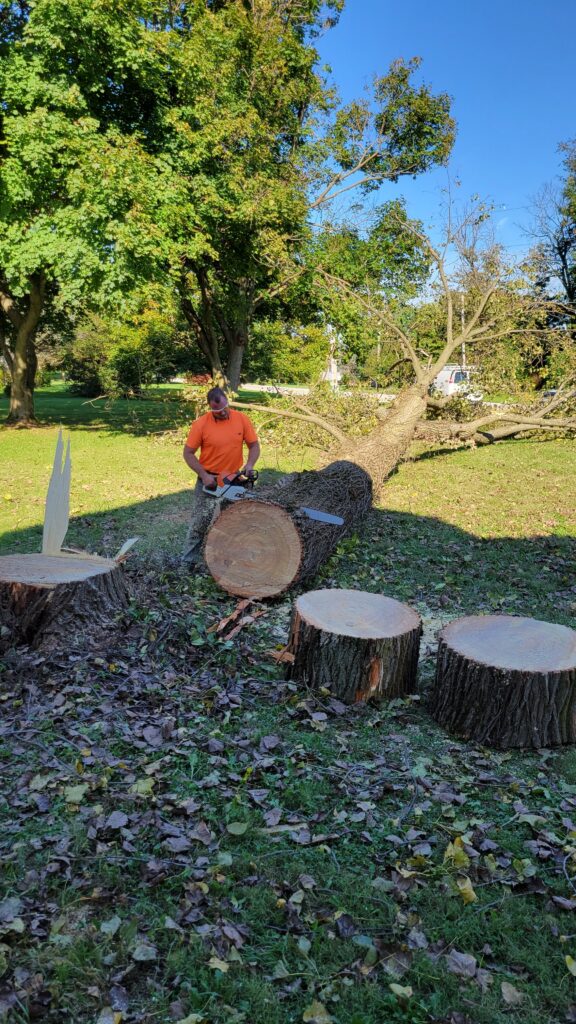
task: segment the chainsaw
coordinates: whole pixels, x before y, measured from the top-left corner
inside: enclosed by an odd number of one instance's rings
[[[257,471],[253,470],[249,470],[245,474],[240,472],[223,478],[223,484],[210,487],[204,485],[203,492],[219,500],[224,498],[228,501],[235,501],[245,496],[247,491],[251,491],[259,475]]]
[[[246,496],[246,492],[252,491],[259,474],[254,470],[250,470],[245,473],[238,473],[228,477],[223,477],[223,484],[210,487],[204,486],[203,490],[206,494],[219,500],[236,501]],[[323,511],[304,506],[300,506],[297,510],[307,518],[324,523],[341,526],[345,523],[343,518]]]

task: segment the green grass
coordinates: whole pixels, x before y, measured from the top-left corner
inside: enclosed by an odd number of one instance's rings
[[[572,903],[576,902],[576,759],[575,751],[495,752],[446,736],[427,715],[424,696],[434,668],[435,632],[441,623],[471,611],[507,611],[574,625],[576,607],[573,442],[515,442],[475,451],[427,454],[402,466],[361,534],[342,543],[316,582],[384,593],[414,605],[424,621],[419,698],[346,710],[297,691],[266,653],[286,641],[292,596],[265,605],[266,613],[228,641],[211,630],[235,605],[208,577],[189,577],[166,568],[160,556],[178,553],[185,526],[190,478],[180,456],[188,415],[178,396],[93,408],[53,388],[39,396],[40,428],[0,432],[0,508],[3,552],[37,550],[45,494],[59,422],[71,429],[73,465],[70,542],[109,554],[135,532],[143,538],[126,566],[135,598],[107,635],[75,636],[53,652],[7,651],[0,665],[0,755],[3,783],[0,795],[0,1017],[16,1024],[104,1024],[115,1017],[152,1024],[299,1024],[303,1019],[346,1024],[455,1024],[558,1024],[573,1017],[576,998],[570,957],[576,958]],[[263,458],[270,474],[312,465],[312,453],[268,450]],[[475,899],[466,904],[461,886],[470,883]]]
[[[134,516],[138,518],[139,553],[147,557],[162,547],[179,551],[183,544],[193,479],[181,456],[189,422],[193,417],[188,404],[179,398],[178,388],[165,400],[156,389],[151,389],[146,400],[85,401],[69,394],[60,383],[38,391],[35,410],[42,426],[25,430],[0,429],[0,552],[39,550],[46,495],[59,427],[70,433],[72,456],[71,523],[66,543],[112,556],[123,541],[134,533]],[[294,468],[310,468],[313,456],[305,450],[296,461],[277,449],[265,452],[260,465],[265,479]],[[7,399],[0,400],[0,417],[7,408]]]

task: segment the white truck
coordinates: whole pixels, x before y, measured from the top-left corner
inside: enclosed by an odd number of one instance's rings
[[[480,401],[483,396],[470,393],[471,382],[470,377],[470,369],[463,367],[458,364],[447,364],[435,378],[432,384],[432,391],[446,397],[452,397],[456,395],[460,395],[472,401]]]

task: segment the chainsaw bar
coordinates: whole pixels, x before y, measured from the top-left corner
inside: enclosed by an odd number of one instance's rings
[[[344,518],[319,510],[307,507],[301,507],[297,510],[302,513],[309,519],[321,522],[340,526],[344,524]]]
[[[247,492],[245,486],[237,486],[229,484],[210,489],[205,487],[203,489],[205,493],[216,499],[224,498],[228,501],[236,501],[246,496]],[[344,525],[344,518],[316,509],[304,506],[300,506],[297,511],[312,520],[327,524],[340,526]]]

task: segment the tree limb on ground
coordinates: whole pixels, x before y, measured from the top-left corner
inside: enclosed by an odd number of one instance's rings
[[[352,443],[349,437],[335,426],[323,418],[312,413],[302,414],[276,408],[271,406],[252,403],[248,403],[232,400],[229,404],[235,407],[261,411],[282,417],[296,419],[313,423],[329,433],[344,446],[349,447]]]

